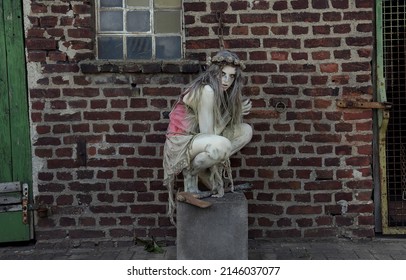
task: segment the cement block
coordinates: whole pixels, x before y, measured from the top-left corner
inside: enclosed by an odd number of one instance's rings
[[[247,201],[243,193],[235,193],[227,193],[221,198],[209,198],[204,199],[211,202],[212,206],[204,209],[185,203],[177,202],[177,260],[244,260],[248,259],[248,206]]]

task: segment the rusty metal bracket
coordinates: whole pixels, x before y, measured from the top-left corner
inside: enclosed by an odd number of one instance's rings
[[[23,189],[22,194],[23,192],[22,199],[22,208],[23,220],[23,224],[28,224],[28,184],[26,183],[23,184]]]
[[[378,102],[364,101],[344,100],[337,100],[337,107],[343,108],[356,109],[382,109],[387,110],[391,109],[392,105],[391,103],[387,102]]]

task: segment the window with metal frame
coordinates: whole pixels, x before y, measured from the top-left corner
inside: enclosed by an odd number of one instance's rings
[[[183,38],[182,20],[183,16],[182,9],[182,0],[96,0],[97,33],[96,38],[97,44],[97,58],[102,59],[125,60],[177,60],[182,58]]]

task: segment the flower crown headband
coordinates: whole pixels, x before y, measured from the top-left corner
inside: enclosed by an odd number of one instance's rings
[[[225,57],[221,55],[216,55],[211,58],[212,57],[208,57],[207,60],[206,64],[209,66],[214,63],[215,64],[224,64],[233,65],[239,67],[243,70],[246,68],[245,64],[240,59],[231,57],[232,56]]]

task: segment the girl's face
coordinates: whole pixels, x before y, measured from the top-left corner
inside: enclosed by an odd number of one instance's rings
[[[228,90],[233,83],[235,79],[236,69],[235,67],[226,65],[222,68],[221,79],[221,84],[222,88],[224,91]]]

